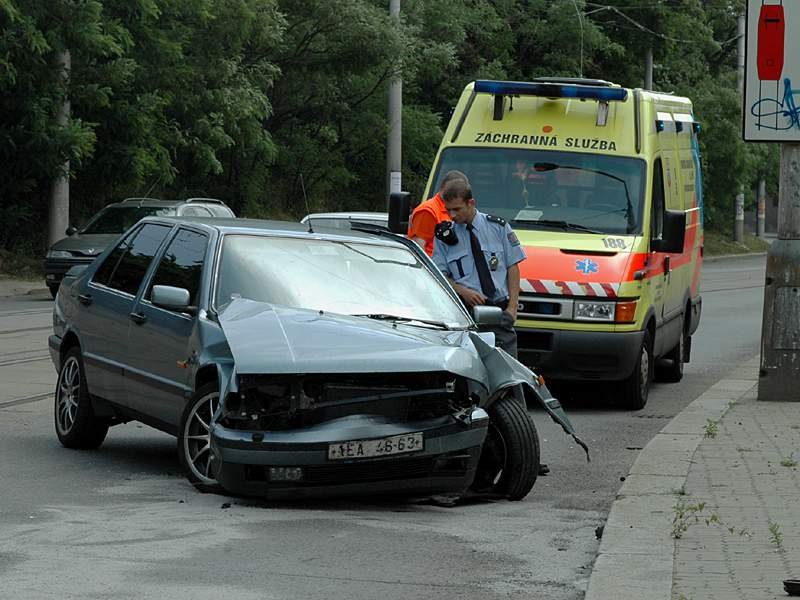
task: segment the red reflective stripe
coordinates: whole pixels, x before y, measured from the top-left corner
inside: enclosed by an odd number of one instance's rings
[[[602,287],[605,291],[609,298],[610,297],[616,297],[616,293],[614,289],[610,284],[606,283],[602,283],[601,285]]]
[[[555,281],[554,284],[560,288],[562,289],[563,296],[564,295],[573,295],[573,294],[567,283],[563,281]]]
[[[587,283],[580,283],[580,284],[583,288],[587,296],[597,296],[597,295],[591,284]]]
[[[546,294],[549,292],[545,286],[540,280],[536,279],[528,279],[529,283],[531,284],[534,289],[536,293]]]

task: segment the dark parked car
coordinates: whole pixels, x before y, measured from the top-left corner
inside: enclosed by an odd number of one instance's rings
[[[108,205],[100,211],[80,230],[74,227],[68,228],[66,232],[67,237],[56,242],[48,251],[45,263],[46,284],[54,298],[64,275],[72,266],[91,263],[111,243],[141,218],[154,215],[168,215],[208,217],[235,217],[233,211],[220,200],[208,198],[191,198],[179,201],[173,201],[144,198],[130,198]]]
[[[239,220],[212,220],[147,217],[80,274],[75,268],[64,280],[54,307],[54,332],[48,344],[59,375],[55,400],[55,429],[63,446],[94,449],[102,443],[110,425],[135,419],[177,436],[179,457],[191,482],[202,488],[221,486],[230,492],[265,497],[339,493],[434,492],[461,491],[469,486],[513,499],[524,498],[535,482],[539,459],[539,440],[524,401],[536,401],[571,434],[571,425],[540,379],[493,344],[492,334],[482,334],[443,276],[414,243],[383,230],[310,233],[300,224]],[[480,307],[476,320],[499,323],[500,308]]]
[[[325,213],[314,213],[306,215],[300,222],[314,227],[342,229],[350,229],[352,224],[366,224],[384,227],[388,227],[388,221],[389,217],[388,213],[376,212],[329,212]]]

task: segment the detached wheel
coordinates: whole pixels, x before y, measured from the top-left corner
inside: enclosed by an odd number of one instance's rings
[[[670,362],[663,364],[656,365],[655,376],[658,381],[671,383],[675,383],[681,381],[684,373],[684,366],[687,352],[690,342],[690,337],[688,334],[688,322],[684,324],[678,344],[667,354],[663,358]]]
[[[59,441],[65,447],[75,449],[94,449],[101,445],[107,434],[109,425],[100,421],[95,417],[88,390],[80,349],[76,346],[68,351],[62,363],[56,386],[54,408],[54,424]]]
[[[619,404],[625,409],[634,410],[640,410],[646,405],[653,376],[653,342],[649,330],[645,330],[637,362],[630,376],[622,382],[622,393]]]
[[[511,395],[499,399],[487,410],[490,418],[486,440],[483,447],[475,479],[471,487],[473,491],[500,495],[514,501],[522,499],[530,492],[538,476],[540,454],[539,441],[535,426],[525,407]]]
[[[205,492],[215,492],[221,489],[214,476],[214,458],[211,451],[210,442],[210,431],[211,419],[219,404],[219,392],[216,384],[206,384],[197,391],[192,399],[186,406],[181,418],[178,436],[178,454],[180,463],[189,481],[199,490]]]

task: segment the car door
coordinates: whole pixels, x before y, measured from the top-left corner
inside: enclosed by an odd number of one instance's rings
[[[171,431],[177,427],[185,401],[192,391],[190,377],[195,348],[192,340],[196,321],[197,308],[201,294],[201,278],[209,243],[209,237],[201,231],[182,226],[171,237],[144,291],[140,296],[133,310],[134,318],[128,328],[128,348],[131,358],[130,370],[126,375],[128,401],[135,409],[159,421],[162,428]],[[159,307],[151,303],[152,289],[155,284],[189,289],[191,310],[182,312]]]
[[[81,307],[77,328],[80,334],[89,393],[123,405],[126,404],[124,380],[124,372],[127,360],[127,330],[136,295],[152,259],[169,233],[171,226],[160,224],[148,223],[138,227],[125,236],[107,256],[95,272],[84,292],[79,297]]]

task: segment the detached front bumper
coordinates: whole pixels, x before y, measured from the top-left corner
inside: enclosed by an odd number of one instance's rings
[[[642,331],[624,332],[596,332],[517,327],[518,343],[518,352],[521,362],[532,367],[536,372],[553,379],[619,381],[628,377],[632,372],[640,353],[643,336]]]
[[[476,409],[462,420],[451,416],[415,422],[399,422],[373,415],[355,415],[336,419],[300,430],[259,432],[228,429],[217,424],[212,428],[211,445],[217,464],[216,477],[222,487],[234,494],[276,499],[370,494],[425,494],[463,491],[473,482],[489,421],[487,413],[481,409]],[[329,443],[380,438],[416,432],[424,433],[424,447],[422,451],[377,458],[335,460],[327,458]],[[271,467],[301,467],[303,476],[297,481],[271,481]]]

